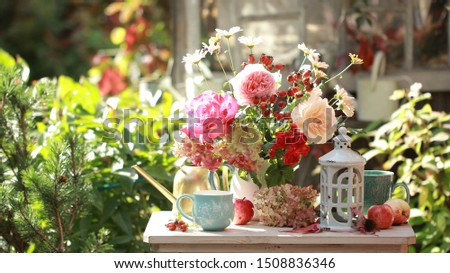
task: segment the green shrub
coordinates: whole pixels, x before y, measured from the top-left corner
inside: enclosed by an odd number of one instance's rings
[[[450,244],[450,142],[449,138],[450,126],[450,115],[442,112],[433,111],[431,106],[427,102],[431,97],[430,93],[414,94],[405,90],[397,90],[391,99],[403,100],[400,108],[392,114],[390,120],[376,129],[369,129],[368,136],[370,149],[365,152],[364,157],[370,161],[369,163],[382,169],[395,171],[397,182],[403,181],[408,184],[411,192],[410,205],[412,209],[410,222],[416,234],[417,243],[410,248],[410,252],[450,252]],[[394,197],[401,197],[399,192],[396,192]]]

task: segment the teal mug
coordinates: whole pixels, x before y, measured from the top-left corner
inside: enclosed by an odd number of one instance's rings
[[[394,173],[389,171],[377,170],[364,170],[364,211],[366,215],[370,206],[375,205],[383,204],[390,199],[395,188],[401,187],[405,190],[407,202],[409,202],[410,197],[410,193],[407,184],[403,182],[399,183],[394,183]]]
[[[187,219],[201,226],[204,231],[218,231],[223,230],[232,223],[234,215],[233,194],[227,191],[210,190],[196,191],[192,194],[183,194],[178,197],[176,202],[176,206],[179,212]],[[181,200],[187,197],[193,201],[192,217],[185,212],[181,206]]]

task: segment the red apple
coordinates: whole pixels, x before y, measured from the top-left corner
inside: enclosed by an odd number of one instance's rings
[[[371,206],[368,210],[368,219],[373,220],[375,223],[377,228],[382,229],[386,229],[392,226],[394,219],[394,213],[392,209],[389,205],[383,204],[381,205],[375,205]]]
[[[234,199],[234,218],[233,223],[237,225],[244,225],[248,223],[253,217],[254,213],[253,208],[253,203],[249,200],[245,199],[245,197],[242,199]]]
[[[391,207],[394,213],[394,220],[393,224],[395,225],[399,225],[404,223],[409,219],[410,213],[410,207],[408,203],[404,200],[395,198],[387,201],[384,203]]]

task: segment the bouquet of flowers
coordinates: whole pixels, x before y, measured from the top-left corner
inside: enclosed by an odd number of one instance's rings
[[[349,65],[336,76],[329,78],[325,71],[328,67],[316,50],[299,43],[298,48],[303,54],[303,61],[299,68],[293,68],[277,63],[274,57],[263,54],[255,56],[252,49],[263,41],[259,38],[242,36],[237,39],[250,50],[247,60],[243,62],[239,71],[235,69],[231,56],[230,41],[234,35],[242,31],[241,27],[233,27],[229,30],[216,29],[216,35],[210,38],[208,44],[204,43],[203,48],[185,56],[183,62],[198,65],[207,54],[215,55],[225,75],[226,81],[222,90],[209,90],[207,83],[205,91],[186,104],[187,123],[181,130],[183,134],[182,141],[175,144],[174,152],[177,157],[189,157],[194,165],[206,167],[213,172],[225,162],[248,172],[256,183],[258,182],[257,173],[267,161],[269,165],[264,176],[268,186],[290,183],[302,157],[308,154],[312,143],[321,144],[328,141],[345,120],[354,114],[354,98],[349,95],[346,90],[338,86],[335,87],[336,92],[332,99],[323,98],[323,89],[330,80],[340,75],[353,65],[362,63],[358,56],[351,53]],[[220,57],[221,53],[229,58],[231,73],[225,70]],[[227,50],[222,49],[223,44],[227,45]]]

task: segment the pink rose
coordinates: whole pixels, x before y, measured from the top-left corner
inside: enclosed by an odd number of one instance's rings
[[[291,114],[291,117],[293,121],[298,127],[300,131],[306,135],[309,141],[318,144],[322,144],[328,141],[333,135],[336,129],[336,123],[337,123],[334,109],[328,104],[328,100],[312,94],[310,98],[307,100],[298,104],[293,110]]]
[[[234,91],[234,95],[239,105],[253,105],[254,98],[260,98],[264,96],[270,96],[277,92],[277,82],[279,74],[275,73],[271,73],[261,64],[247,64],[243,70],[230,80],[230,84],[232,85]]]
[[[231,123],[233,122],[239,107],[236,101],[232,96],[225,93],[219,94],[216,92],[209,90],[196,97],[185,107],[188,117],[188,126],[181,130],[190,138],[197,138],[206,141],[219,137],[229,132],[231,127]]]

